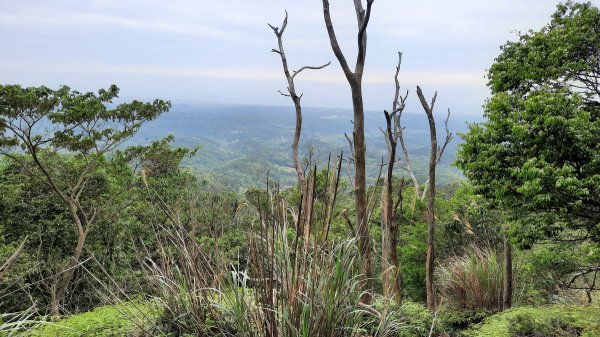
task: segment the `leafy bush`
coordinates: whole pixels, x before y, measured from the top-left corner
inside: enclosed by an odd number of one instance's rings
[[[534,336],[532,337],[555,336],[579,336],[579,329],[572,326],[573,322],[569,317],[551,315],[541,317],[541,320],[535,318],[532,314],[526,313],[527,314],[517,315],[509,320],[509,332],[511,336],[517,337]]]
[[[398,332],[398,337],[427,336],[433,321],[433,316],[430,311],[428,311],[424,305],[412,302],[404,302],[400,307],[399,313],[400,319],[406,324],[401,326]]]
[[[588,299],[583,289],[569,289],[568,285],[573,275],[596,264],[600,259],[600,244],[588,242],[576,244],[570,243],[565,243],[534,245],[531,250],[520,252],[517,258],[517,263],[520,267],[515,281],[518,286],[514,295],[516,303],[520,305],[568,304],[587,303]],[[571,284],[572,288],[588,288],[582,277]]]

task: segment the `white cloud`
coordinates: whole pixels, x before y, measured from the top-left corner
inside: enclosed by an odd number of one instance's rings
[[[229,100],[242,100],[251,95],[251,100],[269,103],[278,97],[272,93],[285,84],[277,56],[268,52],[277,43],[266,23],[281,24],[284,9],[288,9],[290,20],[284,41],[290,64],[295,67],[332,61],[332,66],[322,71],[304,73],[298,80],[310,99],[332,105],[330,88],[348,88],[331,50],[324,27],[320,0],[85,0],[54,0],[0,1],[0,43],[4,47],[0,56],[0,72],[2,79],[18,83],[76,83],[85,87],[101,87],[108,80],[115,83],[128,83],[131,91],[138,92],[169,90],[207,98],[225,97]],[[367,64],[364,82],[372,89],[369,93],[374,101],[379,100],[377,91],[391,83],[397,50],[406,52],[400,81],[407,87],[419,84],[432,87],[451,87],[464,93],[475,111],[479,109],[486,91],[484,73],[498,53],[498,48],[506,39],[514,38],[510,30],[536,29],[547,22],[558,0],[460,0],[376,0],[370,25]],[[354,60],[356,28],[355,14],[350,1],[331,1],[334,22],[340,42],[350,62]],[[234,91],[231,87],[242,86],[253,89],[244,97],[242,90]],[[233,91],[237,96],[223,94]]]
[[[22,14],[16,14],[0,13],[0,25],[18,27],[32,27],[36,28],[53,27],[73,28],[89,26],[100,26],[106,28],[126,28],[138,30],[157,31],[168,33],[206,37],[213,38],[227,36],[227,31],[217,27],[204,26],[196,24],[181,24],[173,21],[155,20],[143,20],[135,19],[114,15],[98,14],[81,12],[71,12],[35,13],[29,12]]]

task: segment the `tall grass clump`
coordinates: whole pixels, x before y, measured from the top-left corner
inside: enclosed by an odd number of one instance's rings
[[[446,259],[436,270],[438,286],[441,295],[445,302],[456,307],[471,310],[483,310],[496,311],[502,309],[503,288],[504,274],[501,259],[493,249],[482,249],[477,247],[473,247],[462,256],[456,256]]]
[[[154,296],[162,305],[164,309],[160,325],[164,334],[191,334],[202,336],[262,336],[266,337],[293,336],[362,336],[368,321],[373,320],[367,307],[360,306],[361,298],[358,249],[355,240],[351,239],[340,242],[309,248],[306,253],[299,251],[296,245],[288,240],[289,229],[284,227],[279,229],[274,228],[268,236],[251,235],[251,253],[247,283],[231,277],[231,269],[224,263],[219,262],[192,240],[171,241],[176,247],[167,255],[147,261],[147,269]],[[170,235],[182,237],[172,231]]]
[[[279,190],[267,187],[266,193],[259,195],[254,216],[247,227],[248,261],[231,261],[222,253],[223,247],[200,244],[193,234],[178,222],[163,202],[158,204],[168,216],[170,224],[156,227],[156,248],[146,250],[143,258],[153,296],[164,307],[159,332],[166,335],[275,337],[298,337],[321,336],[337,337],[368,336],[394,336],[396,316],[381,314],[371,305],[362,304],[364,278],[360,272],[360,255],[355,239],[332,240],[329,236],[329,227],[335,212],[335,203],[339,174],[328,175],[324,196],[315,197],[316,173],[310,176],[299,205],[293,208]]]

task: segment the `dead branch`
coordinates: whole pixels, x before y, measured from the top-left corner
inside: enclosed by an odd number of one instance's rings
[[[17,260],[21,254],[23,250],[28,239],[27,235],[23,240],[19,246],[15,251],[8,259],[5,263],[0,266],[0,279],[1,281],[3,277],[14,264]]]
[[[321,69],[327,67],[331,62],[325,64],[320,66],[304,66],[290,74],[288,62],[283,44],[283,35],[288,23],[288,12],[285,10],[285,17],[281,26],[281,28],[268,24],[277,38],[278,45],[278,49],[272,49],[272,52],[276,53],[280,56],[283,70],[285,76],[288,84],[287,88],[288,94],[278,91],[282,95],[291,98],[295,106],[296,118],[296,123],[294,137],[292,147],[294,164],[296,172],[301,189],[305,189],[306,185],[306,180],[302,166],[299,157],[299,152],[298,150],[301,133],[302,123],[302,111],[301,102],[302,94],[297,95],[294,78],[303,71],[308,69],[315,70]]]
[[[355,215],[361,258],[361,270],[364,276],[365,293],[362,299],[365,303],[371,303],[373,299],[371,295],[372,285],[373,268],[368,220],[368,201],[366,187],[366,150],[364,126],[364,106],[362,94],[362,79],[366,57],[367,41],[367,29],[374,0],[367,0],[367,9],[363,8],[362,0],[353,0],[357,18],[358,32],[357,38],[358,50],[354,72],[350,68],[338,42],[331,18],[329,0],[322,0],[324,20],[332,50],[342,69],[347,80],[352,93],[352,100],[354,116],[353,131],[353,153],[355,177],[354,182]]]

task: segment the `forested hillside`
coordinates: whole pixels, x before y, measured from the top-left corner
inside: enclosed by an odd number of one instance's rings
[[[292,166],[290,145],[292,141],[294,125],[293,108],[285,107],[241,105],[205,105],[174,104],[170,111],[140,129],[129,143],[142,145],[173,134],[175,140],[174,145],[191,148],[200,147],[196,155],[184,161],[184,165],[191,167],[199,176],[218,181],[236,190],[265,183],[267,170],[273,178],[288,187],[296,183],[295,172]],[[305,108],[304,113],[301,155],[306,158],[310,147],[319,165],[326,165],[329,155],[337,156],[342,151],[348,152],[348,143],[344,135],[352,130],[352,114],[350,110],[316,108]],[[414,112],[405,114],[403,122],[406,129],[407,146],[415,158],[415,170],[420,180],[426,177],[429,135],[426,115]],[[368,111],[365,118],[370,180],[374,180],[377,176],[382,159],[385,155],[385,141],[380,130],[385,120],[382,112]],[[452,166],[460,139],[451,144],[438,169],[440,185],[463,179],[459,169]],[[450,120],[449,128],[455,133],[467,131],[467,123],[478,121],[475,117],[461,115]]]

